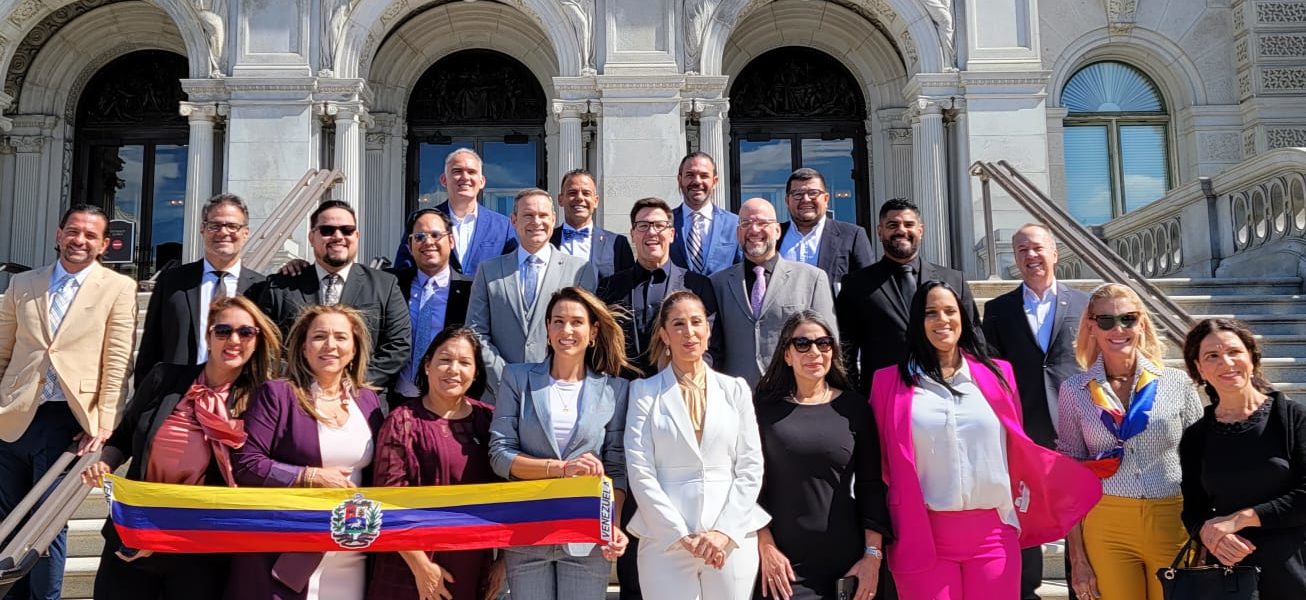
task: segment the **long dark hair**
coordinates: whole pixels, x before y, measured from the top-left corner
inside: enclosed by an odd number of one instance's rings
[[[429,393],[430,387],[426,373],[427,367],[435,352],[447,342],[457,339],[464,339],[470,344],[474,358],[474,378],[465,395],[469,397],[479,399],[483,394],[486,384],[486,371],[481,352],[481,343],[473,330],[464,326],[452,325],[439,332],[423,352],[414,379],[415,386],[419,392],[419,397],[423,398]]]
[[[964,305],[961,296],[952,286],[943,281],[931,280],[921,284],[912,300],[906,336],[907,354],[898,366],[900,378],[907,385],[914,386],[919,383],[912,371],[913,364],[927,376],[942,385],[955,395],[959,394],[943,377],[937,351],[925,334],[925,307],[929,292],[936,288],[942,288],[951,293],[957,304],[962,327],[957,344],[962,353],[978,361],[992,372],[1006,391],[1011,392],[1008,382],[991,358],[985,345],[981,343],[975,333],[975,325]]]
[[[804,309],[788,317],[779,335],[779,339],[767,370],[758,382],[754,396],[756,402],[761,403],[781,400],[797,392],[797,383],[791,366],[785,363],[785,356],[797,327],[805,323],[812,323],[821,327],[830,336],[835,338],[836,342],[832,347],[831,366],[825,377],[825,381],[832,389],[847,390],[854,389],[847,374],[837,333],[818,312],[808,309]]]

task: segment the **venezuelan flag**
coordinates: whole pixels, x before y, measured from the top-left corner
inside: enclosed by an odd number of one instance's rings
[[[105,490],[114,524],[125,546],[162,552],[187,553],[370,551],[428,550],[439,551],[569,543],[604,543],[611,538],[612,506],[611,482],[602,476],[470,485],[378,488],[236,488],[163,484],[134,481],[110,475],[105,477]]]

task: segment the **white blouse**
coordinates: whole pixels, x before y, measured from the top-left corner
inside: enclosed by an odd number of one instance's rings
[[[550,378],[549,392],[551,429],[558,448],[559,458],[566,459],[565,453],[567,446],[571,439],[579,416],[578,407],[583,380],[571,382],[558,380]]]
[[[911,414],[913,447],[918,478],[927,507],[934,511],[957,511],[983,509],[998,509],[1003,522],[1015,527],[1019,526],[1012,498],[1005,442],[1006,433],[995,413],[974,382],[967,363],[963,361],[962,365],[948,383],[961,394],[956,396],[942,385],[917,370],[919,384],[914,387]]]

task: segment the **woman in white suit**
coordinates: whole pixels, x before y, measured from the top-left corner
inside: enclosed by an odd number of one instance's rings
[[[639,506],[627,529],[642,540],[637,562],[644,600],[743,600],[750,599],[758,569],[757,532],[770,518],[757,504],[763,473],[762,451],[750,391],[744,380],[712,371],[702,359],[709,342],[710,325],[702,301],[690,291],[678,291],[666,297],[656,320],[650,352],[663,368],[657,375],[631,383],[625,444],[629,486]]]
[[[622,330],[604,304],[584,288],[568,287],[554,293],[547,307],[548,357],[544,363],[513,364],[504,369],[490,432],[489,453],[491,467],[502,477],[519,480],[606,475],[614,481],[615,515],[620,513],[626,482],[622,447],[628,382],[617,375],[628,366]],[[628,540],[614,525],[611,543],[601,547],[590,544],[516,547],[505,549],[508,584],[513,600],[603,600],[612,562],[623,554]]]

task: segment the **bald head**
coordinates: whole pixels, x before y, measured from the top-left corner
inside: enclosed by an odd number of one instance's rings
[[[780,227],[777,221],[775,208],[768,200],[760,198],[752,198],[742,204],[739,215],[740,220],[737,234],[738,240],[746,258],[756,264],[764,263],[774,257],[780,234]]]
[[[1059,256],[1055,239],[1050,231],[1043,225],[1030,223],[1023,226],[1012,236],[1012,245],[1016,264],[1025,285],[1040,296],[1055,280],[1055,268]]]

